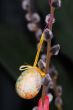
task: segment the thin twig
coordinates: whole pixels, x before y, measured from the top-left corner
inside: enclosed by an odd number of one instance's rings
[[[47,51],[46,64],[45,72],[47,75],[48,72],[51,58],[50,48],[51,50],[51,40],[48,40],[47,43]],[[54,14],[55,8],[53,7],[52,6],[50,11],[51,17],[50,22],[48,26],[49,29],[52,30],[52,24],[53,26],[52,21]],[[44,106],[44,99],[46,94],[47,86],[46,87],[43,83],[42,96],[42,102]]]

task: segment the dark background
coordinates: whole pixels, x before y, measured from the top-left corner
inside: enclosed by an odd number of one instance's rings
[[[0,110],[23,110],[21,109],[27,110],[31,110],[33,106],[37,105],[37,102],[39,98],[41,93],[39,93],[39,95],[32,100],[23,100],[17,96],[16,92],[15,91],[15,82],[17,78],[20,74],[19,67],[20,65],[28,63],[29,64],[33,64],[34,59],[36,52],[36,43],[34,35],[27,30],[26,25],[27,23],[24,17],[25,16],[25,12],[22,10],[21,5],[21,0],[0,0]],[[60,52],[58,56],[53,58],[53,62],[55,65],[59,73],[59,77],[58,84],[61,84],[63,87],[63,97],[62,95],[63,101],[63,106],[64,110],[73,110],[73,1],[71,0],[66,0],[62,1],[62,8],[60,9],[56,9],[56,14],[55,12],[56,18],[56,22],[53,28],[53,30],[55,38],[55,43],[60,43],[61,47],[61,48]],[[36,7],[35,11],[36,11],[40,14],[42,21],[42,26],[43,28],[44,24],[45,15],[49,13],[48,1],[46,0],[39,0],[35,1],[33,0],[34,7],[32,8]],[[53,107],[52,110],[54,110]]]

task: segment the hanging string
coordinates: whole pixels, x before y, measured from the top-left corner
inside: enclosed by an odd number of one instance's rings
[[[42,33],[42,34],[39,45],[38,44],[38,49],[35,59],[33,67],[34,66],[35,67],[37,65],[39,57],[41,50],[44,39],[44,33]]]

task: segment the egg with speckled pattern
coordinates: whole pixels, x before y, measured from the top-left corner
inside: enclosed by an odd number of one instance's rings
[[[22,72],[22,73],[19,77],[16,82],[16,86],[15,84],[17,93],[21,98],[26,99],[31,99],[35,97],[38,93],[40,90],[42,82],[42,78],[37,68],[36,69],[34,68],[30,69],[28,69]]]

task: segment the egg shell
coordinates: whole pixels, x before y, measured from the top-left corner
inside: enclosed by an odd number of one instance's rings
[[[42,78],[38,70],[36,69],[29,69],[22,72],[22,73],[17,80],[16,85],[16,89],[17,93],[21,98],[26,99],[31,99],[35,97],[38,93],[40,90],[42,82]]]

